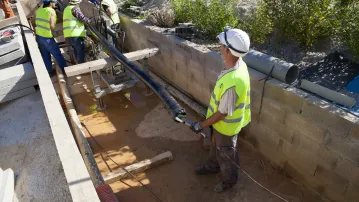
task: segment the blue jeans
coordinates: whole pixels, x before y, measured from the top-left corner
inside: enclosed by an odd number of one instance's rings
[[[69,43],[74,51],[75,56],[77,63],[77,64],[84,63],[85,56],[85,52],[84,37],[70,37],[66,38],[67,43]]]
[[[67,66],[66,61],[62,54],[61,55],[60,49],[54,38],[47,38],[36,35],[36,40],[38,44],[42,57],[48,72],[52,72],[54,70],[52,69],[51,54],[54,57],[59,67],[64,71],[64,67],[66,67]]]

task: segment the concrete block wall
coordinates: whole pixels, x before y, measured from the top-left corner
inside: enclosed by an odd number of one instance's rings
[[[352,115],[324,101],[301,90],[292,87],[273,79],[264,83],[264,75],[250,68],[251,82],[251,101],[252,121],[250,125],[244,129],[245,133],[241,136],[241,140],[249,143],[271,161],[275,163],[289,175],[299,182],[311,188],[318,194],[325,198],[335,201],[359,201],[359,118]],[[223,67],[221,60],[219,55],[208,50],[203,50],[197,45],[174,36],[164,35],[150,27],[139,24],[139,21],[131,20],[125,16],[121,16],[122,27],[126,33],[125,47],[130,51],[147,48],[158,47],[161,52],[148,60],[151,70],[160,74],[195,98],[202,106],[207,106],[212,91],[218,75]],[[260,107],[262,97],[262,107]]]

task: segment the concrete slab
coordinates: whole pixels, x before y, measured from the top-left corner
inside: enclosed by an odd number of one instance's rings
[[[34,87],[31,87],[27,88],[17,91],[3,95],[0,95],[0,103],[2,103],[19,98],[24,96],[35,92],[36,91]]]
[[[3,87],[0,86],[0,95],[4,95],[21,90],[27,88],[32,87],[38,84],[36,78],[35,78],[21,82],[16,83]]]
[[[1,56],[0,57],[0,69],[2,68],[9,67],[5,64],[14,60],[19,59],[19,60],[25,56],[25,51],[24,47],[23,47],[19,48],[20,49],[14,51]]]
[[[16,176],[15,187],[15,194],[14,201],[72,201],[70,193],[64,173],[62,165],[60,160],[46,115],[40,92],[38,92],[8,103],[0,105],[0,167],[4,169],[12,168]]]
[[[32,79],[36,77],[35,74],[32,64],[29,62],[27,63],[8,68],[2,69],[0,71],[0,87],[5,87],[10,85],[15,84],[19,82],[28,80]]]
[[[14,193],[14,173],[12,169],[10,168],[4,171],[3,172],[0,168],[1,181],[0,179],[0,201],[5,202],[11,202],[13,201]]]
[[[3,31],[3,32],[7,31],[12,30],[15,32],[14,37],[10,42],[0,42],[0,57],[2,57],[4,55],[19,49],[22,47],[24,47],[23,40],[20,29],[15,27],[16,28],[10,28]]]

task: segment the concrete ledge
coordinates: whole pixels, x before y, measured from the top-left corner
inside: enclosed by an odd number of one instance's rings
[[[96,191],[93,184],[90,179],[90,177],[72,134],[64,113],[56,94],[52,83],[42,59],[42,58],[33,34],[30,30],[25,30],[24,33],[25,37],[29,50],[41,93],[46,112],[55,142],[59,157],[61,161],[71,195],[73,201],[79,202],[88,201],[99,201]],[[16,6],[19,13],[20,22],[25,25],[29,26],[25,13],[20,3],[17,3]]]

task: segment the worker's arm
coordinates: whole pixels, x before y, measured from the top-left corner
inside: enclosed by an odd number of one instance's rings
[[[201,122],[200,121],[200,125],[203,129],[204,128],[208,127],[218,122],[219,121],[224,119],[227,115],[228,114],[222,114],[222,113],[218,111],[209,118]]]
[[[52,10],[50,16],[50,29],[53,30],[55,29],[55,23],[57,16],[56,15],[56,11],[54,10]]]
[[[78,6],[75,6],[71,11],[73,16],[77,18],[80,22],[84,23],[88,23],[88,24],[90,23],[90,19],[85,16],[84,15]]]

